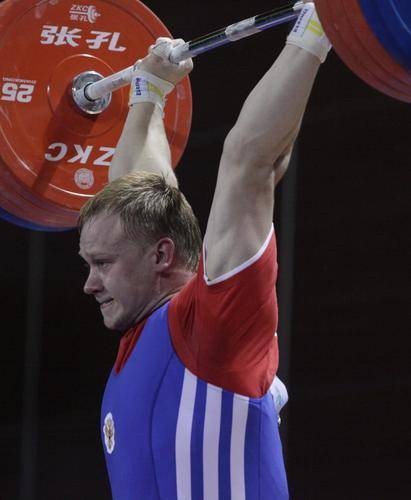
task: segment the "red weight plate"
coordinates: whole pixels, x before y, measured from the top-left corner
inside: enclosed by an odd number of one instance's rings
[[[395,90],[393,97],[409,102],[411,98],[411,75],[403,68],[389,55],[378,41],[371,31],[365,18],[364,17],[357,0],[337,0],[333,5],[337,16],[347,21],[347,28],[357,42],[355,46],[357,55],[360,59],[367,70],[389,87]]]
[[[30,190],[18,181],[9,169],[7,165],[4,164],[0,157],[0,183],[2,195],[9,201],[3,201],[0,196],[0,205],[10,213],[39,225],[45,225],[55,228],[60,228],[75,227],[78,215],[77,211],[64,208],[51,203],[37,195],[34,191]],[[16,205],[14,209],[9,204]],[[6,192],[7,196],[3,194]]]
[[[4,164],[0,156],[0,179],[3,184],[7,186],[10,192],[16,192],[21,197],[27,200],[32,204],[42,209],[54,212],[59,212],[62,217],[68,217],[68,220],[73,220],[74,216],[78,215],[78,211],[65,208],[50,202],[40,196],[18,181],[18,180],[12,173],[8,166]]]
[[[78,215],[77,211],[65,209],[47,202],[32,191],[26,189],[17,181],[8,168],[8,166],[3,164],[0,158],[0,189],[1,191],[0,204],[5,210],[18,217],[23,218],[37,224],[55,228],[66,227],[75,227]]]
[[[17,183],[16,179],[12,175],[7,166],[3,165],[0,159],[0,184],[2,192],[7,191],[10,204],[10,196],[15,198],[16,210],[5,207],[1,198],[0,203],[8,212],[39,225],[47,225],[54,228],[71,227],[75,227],[78,215],[78,211],[66,209],[50,203],[46,203],[44,199],[35,194],[33,191],[25,190],[23,185]],[[24,217],[21,211],[25,211]]]
[[[387,82],[383,80],[370,71],[368,67],[363,64],[363,58],[369,58],[369,54],[365,51],[344,14],[339,11],[340,5],[339,0],[317,0],[316,3],[320,18],[331,41],[337,53],[346,64],[353,72],[367,83],[382,92],[393,97],[404,99],[406,95],[394,88]]]
[[[344,8],[345,15],[351,25],[362,45],[369,54],[369,62],[367,62],[367,67],[375,68],[375,72],[382,68],[388,73],[388,81],[396,82],[396,88],[408,95],[411,99],[411,73],[397,62],[386,50],[374,34],[364,15],[358,0],[342,0],[342,4]]]
[[[340,0],[316,0],[315,2],[320,19],[329,38],[336,52],[348,67],[359,77],[371,86],[384,93],[394,98],[407,101],[409,97],[404,91],[397,89],[404,84],[398,81],[381,68],[379,68],[380,76],[383,72],[385,80],[376,74],[362,61],[366,59],[369,63],[370,56],[368,52],[361,43],[346,16],[342,6]]]
[[[13,191],[7,183],[0,176],[0,206],[6,211],[20,219],[23,219],[34,224],[57,229],[75,227],[77,215],[74,211],[69,219],[66,215],[63,218],[59,210],[49,210],[33,203],[22,196],[17,192]],[[0,170],[6,168],[0,164]]]
[[[0,97],[2,109],[0,116],[0,156],[20,184],[48,203],[69,209],[78,210],[88,198],[100,190],[107,181],[107,170],[112,153],[120,135],[127,112],[128,89],[121,89],[113,93],[110,107],[100,115],[84,115],[75,109],[68,91],[75,76],[84,71],[93,70],[107,76],[129,66],[146,54],[147,48],[158,36],[170,36],[169,32],[153,13],[137,0],[95,0],[92,5],[80,5],[64,0],[57,2],[25,0],[14,1],[6,0],[0,14]],[[191,88],[187,77],[169,97],[166,109],[165,125],[172,152],[173,165],[177,164],[186,145],[191,123]]]

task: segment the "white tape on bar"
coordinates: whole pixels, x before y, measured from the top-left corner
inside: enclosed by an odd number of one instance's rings
[[[259,28],[255,26],[255,17],[253,17],[233,24],[227,27],[225,31],[225,34],[230,41],[236,41],[240,39],[254,34],[260,32]]]
[[[111,92],[127,85],[131,82],[132,77],[133,73],[133,66],[131,66],[119,72],[109,76],[98,82],[96,82],[88,86],[86,92],[86,97],[91,100],[95,100]]]

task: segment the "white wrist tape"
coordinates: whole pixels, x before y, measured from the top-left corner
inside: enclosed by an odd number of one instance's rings
[[[156,76],[141,70],[137,69],[134,71],[130,87],[129,102],[129,106],[132,106],[137,103],[144,102],[150,102],[156,104],[163,112],[166,100],[166,95],[170,93],[174,88],[173,84]]]
[[[295,45],[309,52],[318,57],[322,64],[325,60],[327,55],[332,46],[327,37],[323,29],[315,9],[314,3],[309,2],[304,5],[296,22],[292,30],[287,39],[287,44]]]

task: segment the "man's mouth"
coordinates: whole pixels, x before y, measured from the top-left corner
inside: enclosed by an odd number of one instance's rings
[[[110,299],[105,301],[101,303],[100,304],[100,309],[104,309],[108,307],[112,304],[113,300],[114,299]]]

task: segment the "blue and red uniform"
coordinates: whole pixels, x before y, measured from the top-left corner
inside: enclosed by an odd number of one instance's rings
[[[280,500],[289,498],[277,422],[278,417],[269,388],[276,373],[278,361],[277,329],[277,306],[275,290],[277,271],[275,238],[272,231],[259,253],[234,271],[212,281],[206,279],[202,258],[197,275],[171,300],[123,337],[118,357],[107,384],[102,405],[102,435],[113,497],[117,500]]]

